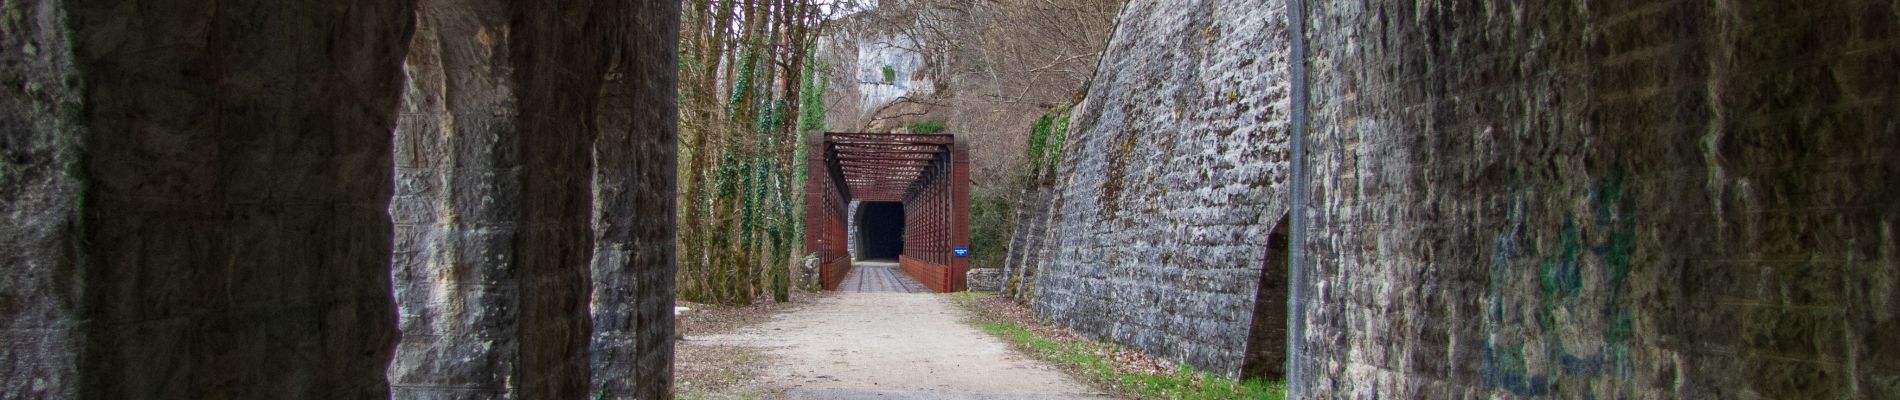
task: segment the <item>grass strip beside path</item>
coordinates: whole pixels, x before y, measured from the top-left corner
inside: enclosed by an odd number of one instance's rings
[[[1004,339],[1020,350],[1058,365],[1089,384],[1127,398],[1158,399],[1285,399],[1283,383],[1253,379],[1243,383],[1219,375],[1196,371],[1187,366],[1156,359],[1118,345],[1085,339],[1037,320],[1019,305],[991,294],[963,292],[950,295],[955,302],[973,313],[975,318],[967,322],[995,336]]]

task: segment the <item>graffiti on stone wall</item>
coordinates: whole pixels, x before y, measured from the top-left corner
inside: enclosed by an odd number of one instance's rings
[[[1634,316],[1628,294],[1634,249],[1636,220],[1626,196],[1623,170],[1616,169],[1598,181],[1588,194],[1585,209],[1571,212],[1584,214],[1564,216],[1554,232],[1537,232],[1539,219],[1528,210],[1535,194],[1527,191],[1512,194],[1512,206],[1507,213],[1508,228],[1496,236],[1487,297],[1487,329],[1501,334],[1490,335],[1480,353],[1483,386],[1526,396],[1548,395],[1560,380],[1627,376],[1633,373],[1628,344],[1634,335]],[[1516,273],[1520,268],[1537,267],[1536,275]],[[1541,240],[1537,235],[1555,236],[1553,240]]]

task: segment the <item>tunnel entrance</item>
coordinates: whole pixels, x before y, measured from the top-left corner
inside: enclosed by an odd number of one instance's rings
[[[861,259],[871,260],[876,259],[897,260],[902,253],[904,243],[903,238],[905,227],[905,215],[903,203],[897,202],[863,202],[859,217],[859,246]]]
[[[1284,214],[1275,225],[1268,237],[1263,266],[1258,283],[1252,321],[1248,337],[1247,348],[1241,369],[1242,379],[1257,378],[1272,380],[1283,380],[1285,374],[1287,342],[1289,279],[1289,257],[1290,247],[1288,231],[1289,220]]]

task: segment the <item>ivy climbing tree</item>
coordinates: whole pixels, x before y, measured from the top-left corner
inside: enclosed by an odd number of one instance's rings
[[[679,283],[680,296],[689,301],[718,304],[746,304],[769,296],[776,301],[788,300],[795,250],[802,246],[805,131],[823,128],[823,68],[812,61],[814,42],[832,12],[850,7],[846,1],[806,0],[687,0],[681,36],[681,106]]]

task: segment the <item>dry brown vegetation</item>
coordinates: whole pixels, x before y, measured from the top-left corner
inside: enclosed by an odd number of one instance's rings
[[[971,144],[975,162],[973,174],[978,189],[1003,189],[1022,165],[1025,142],[1032,123],[1047,111],[1076,100],[1092,75],[1121,1],[1115,0],[884,0],[877,8],[845,19],[837,29],[853,33],[856,38],[872,38],[886,35],[902,39],[881,41],[872,45],[900,47],[925,56],[924,74],[935,78],[938,88],[928,95],[902,98],[891,104],[878,105],[874,112],[860,113],[849,85],[835,85],[827,99],[833,128],[875,131],[938,118],[947,122],[947,131],[963,135]],[[852,76],[833,72],[833,81],[847,81]]]

